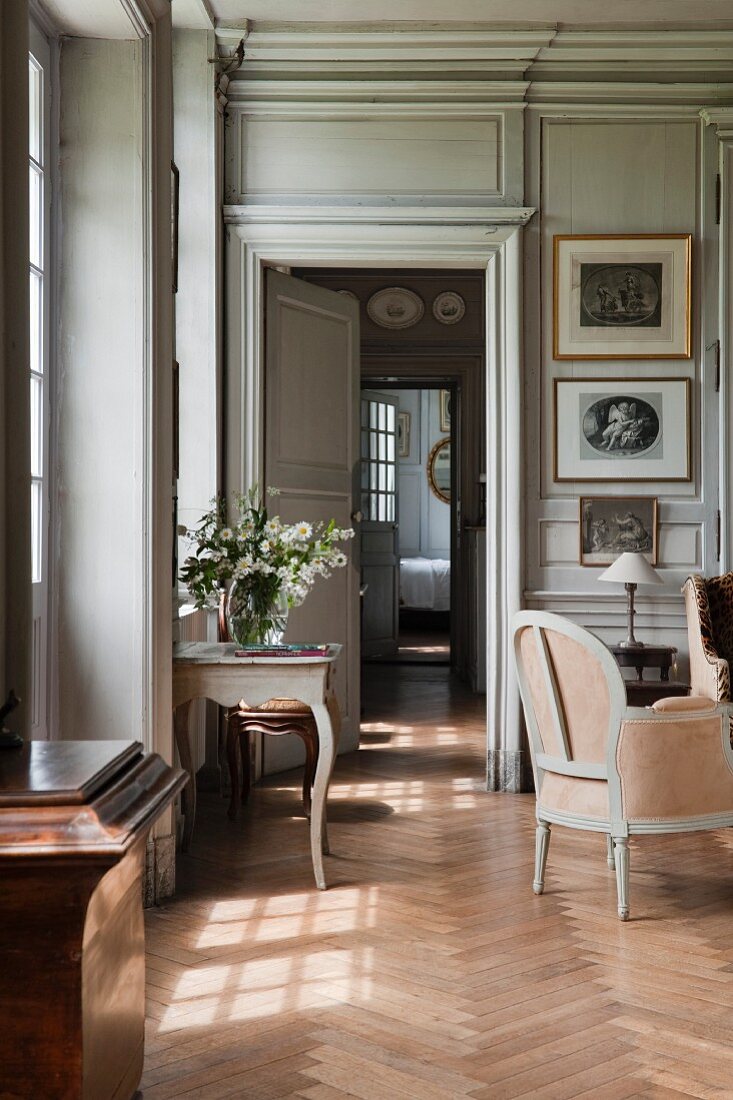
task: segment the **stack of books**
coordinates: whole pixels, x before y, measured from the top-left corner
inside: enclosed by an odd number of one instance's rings
[[[329,648],[328,644],[301,643],[292,645],[284,644],[271,645],[265,644],[254,644],[235,650],[235,657],[252,658],[252,657],[285,658],[308,657],[322,657],[328,654]]]

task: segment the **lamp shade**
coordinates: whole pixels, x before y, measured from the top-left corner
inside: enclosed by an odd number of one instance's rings
[[[623,552],[618,559],[597,578],[601,581],[629,584],[662,584],[663,580],[641,552]]]

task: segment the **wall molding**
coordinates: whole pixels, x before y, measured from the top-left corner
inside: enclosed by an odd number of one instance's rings
[[[296,225],[305,226],[408,226],[483,227],[486,231],[497,232],[500,227],[525,225],[535,212],[535,208],[511,206],[489,207],[392,206],[314,205],[284,206],[250,204],[228,204],[223,207],[225,223],[230,225],[275,227]]]

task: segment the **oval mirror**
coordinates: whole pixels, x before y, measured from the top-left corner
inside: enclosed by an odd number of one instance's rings
[[[443,502],[450,503],[451,495],[451,441],[448,437],[437,442],[430,451],[427,465],[427,474],[430,487],[433,493]]]

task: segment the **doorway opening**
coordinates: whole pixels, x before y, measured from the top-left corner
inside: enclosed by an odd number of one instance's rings
[[[363,384],[361,402],[361,566],[363,594],[362,654],[365,661],[393,664],[451,665],[451,588],[455,567],[454,550],[457,540],[456,521],[460,491],[454,458],[454,439],[451,433],[451,411],[459,402],[460,384],[448,378],[427,383],[404,377],[381,386],[374,380]]]

